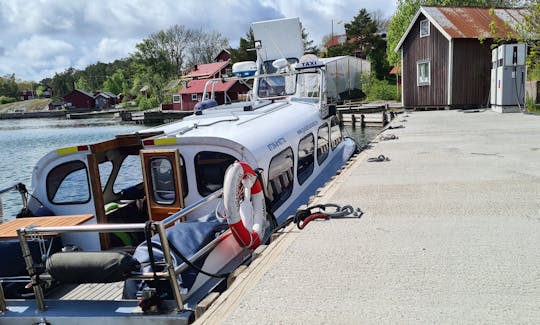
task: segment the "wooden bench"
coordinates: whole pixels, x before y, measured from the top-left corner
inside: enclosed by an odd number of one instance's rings
[[[93,214],[82,214],[80,215],[50,216],[42,217],[31,217],[14,219],[0,225],[0,240],[11,239],[17,238],[17,230],[31,226],[47,227],[70,226],[74,226],[82,224],[93,218]]]

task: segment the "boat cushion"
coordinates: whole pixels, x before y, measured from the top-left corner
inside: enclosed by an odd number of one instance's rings
[[[138,261],[128,254],[123,252],[62,252],[51,255],[46,263],[47,272],[56,280],[63,283],[73,283],[77,284],[84,283],[108,283],[122,281],[126,279],[132,272],[137,272],[141,269]]]
[[[183,255],[189,259],[196,253],[228,228],[227,224],[219,221],[212,214],[198,219],[177,224],[165,230],[169,241],[169,245],[173,246]],[[145,242],[138,246],[133,256],[143,265],[142,272],[152,272],[152,268],[150,264],[150,259],[146,243]],[[125,286],[124,297],[131,299],[135,298],[138,290],[139,291],[147,284],[143,281],[127,280]],[[191,267],[181,274],[181,287],[189,290],[193,284],[199,272]],[[153,249],[154,260],[158,262],[163,260],[163,254],[158,234],[151,238]],[[171,250],[174,265],[177,266],[183,263],[180,257]],[[204,257],[193,263],[200,268],[204,262]],[[162,265],[157,267],[159,272],[163,269]]]

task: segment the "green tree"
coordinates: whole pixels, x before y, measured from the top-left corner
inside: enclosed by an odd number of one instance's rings
[[[309,39],[308,37],[308,33],[300,21],[302,41],[303,40],[304,53],[309,54],[316,54],[316,56],[319,52],[317,45],[314,45],[314,41]]]
[[[353,41],[355,50],[355,56],[363,58],[368,58],[375,46],[378,38],[377,31],[377,24],[372,19],[366,9],[361,9],[351,22],[344,25],[346,33],[348,39]]]
[[[97,89],[95,88],[90,88],[88,81],[82,76],[80,76],[75,82],[74,86],[76,90],[77,89],[82,90],[88,92],[92,92]]]
[[[522,42],[527,43],[529,51],[527,58],[528,72],[528,78],[531,80],[540,80],[540,0],[532,0],[528,2],[527,11],[524,15],[521,26],[519,26],[520,40]]]
[[[51,86],[54,98],[58,99],[62,98],[69,93],[74,90],[75,80],[75,74],[77,70],[71,67],[60,73],[56,73],[54,77],[51,79],[50,86]]]
[[[239,47],[236,49],[231,48],[229,50],[231,54],[231,60],[233,63],[245,61],[256,61],[257,57],[256,52],[254,48],[254,43],[255,39],[252,28],[246,33],[245,38],[240,38],[239,43]]]
[[[12,75],[6,75],[2,77],[0,77],[0,96],[8,97],[13,98],[17,98],[18,96],[18,86],[17,86],[15,74],[10,74]]]
[[[128,85],[125,79],[123,71],[119,68],[114,74],[107,78],[103,85],[103,91],[110,92],[116,95],[120,94],[120,93],[124,94],[126,93],[128,89]]]

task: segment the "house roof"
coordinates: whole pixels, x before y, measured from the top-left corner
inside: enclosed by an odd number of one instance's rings
[[[203,93],[206,84],[209,80],[190,80],[187,87],[180,90],[178,94],[186,94]],[[237,81],[235,80],[230,80],[225,82],[219,82],[215,83],[214,90],[216,92],[224,92],[229,90]],[[208,91],[212,90],[211,89],[209,84]]]
[[[346,34],[342,34],[340,35],[335,35],[330,38],[325,44],[325,47],[329,48],[328,47],[340,45],[345,43],[346,41],[347,43],[347,38]]]
[[[102,92],[98,93],[95,97],[101,96],[105,98],[111,98],[109,99],[116,98],[117,98],[117,95],[114,94],[109,92]]]
[[[197,64],[196,68],[186,75],[183,76],[183,78],[192,78],[211,77],[215,74],[223,69],[228,65],[231,64],[229,60],[225,61],[211,63],[198,65]]]
[[[93,94],[80,89],[75,89],[74,91],[81,93],[86,96],[93,98],[94,98],[94,95]]]
[[[516,27],[523,18],[526,9],[518,9],[498,8],[492,9],[488,8],[468,7],[449,7],[421,6],[412,20],[407,30],[402,37],[395,49],[395,52],[399,50],[421,13],[449,40],[456,38],[491,38],[498,37],[503,38],[515,33]],[[494,31],[492,31],[493,22],[496,27]],[[493,14],[490,13],[493,9]]]

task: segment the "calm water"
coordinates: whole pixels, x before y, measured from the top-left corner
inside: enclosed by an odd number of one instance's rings
[[[116,120],[98,119],[74,120],[46,119],[25,119],[21,120],[0,120],[0,189],[22,182],[30,188],[33,167],[42,156],[51,151],[62,147],[99,142],[113,137],[117,134],[133,132],[147,127],[130,124],[120,124]],[[4,219],[10,219],[16,215],[22,206],[19,194],[15,190],[2,195],[2,203]],[[362,145],[366,144],[379,132],[378,128],[355,129],[345,128],[343,131],[344,135],[351,136]]]

